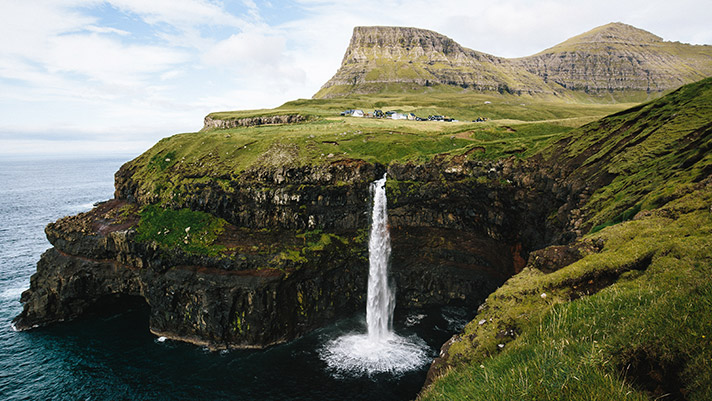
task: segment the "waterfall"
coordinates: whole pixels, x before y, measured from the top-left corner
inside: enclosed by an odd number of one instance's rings
[[[372,222],[369,240],[369,269],[367,293],[367,306],[366,315],[368,335],[371,341],[380,341],[388,337],[392,332],[392,321],[395,304],[394,295],[388,280],[388,268],[391,250],[390,237],[388,226],[387,201],[385,188],[386,178],[385,173],[383,178],[371,184],[371,191],[373,195]]]
[[[414,335],[405,337],[395,334],[393,330],[393,314],[395,306],[395,295],[388,279],[388,271],[391,248],[388,225],[387,202],[385,187],[386,175],[372,184],[370,188],[373,196],[371,227],[369,239],[369,267],[366,316],[367,333],[349,333],[328,341],[319,351],[321,357],[336,377],[370,375],[386,373],[397,375],[423,367],[430,362],[430,348],[423,340]]]

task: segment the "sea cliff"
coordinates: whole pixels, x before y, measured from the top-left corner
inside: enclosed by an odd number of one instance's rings
[[[53,247],[42,256],[29,290],[22,295],[25,308],[14,324],[19,330],[75,318],[103,303],[142,298],[150,307],[150,330],[157,335],[208,346],[213,349],[262,347],[292,339],[338,317],[346,316],[363,308],[366,290],[369,183],[387,172],[393,245],[393,274],[398,290],[398,304],[405,308],[456,303],[474,306],[523,266],[527,253],[557,238],[559,230],[544,220],[553,209],[541,206],[541,199],[549,198],[548,206],[576,199],[534,165],[509,160],[489,163],[437,158],[425,163],[396,163],[386,166],[353,160],[309,167],[248,170],[221,186],[212,182],[183,186],[181,193],[160,216],[184,213],[152,232],[149,223],[156,212],[150,205],[160,194],[144,192],[135,175],[136,162],[129,162],[116,173],[116,198],[79,215],[64,218],[47,226],[46,233]],[[199,225],[206,218],[222,222],[212,233],[209,225]],[[165,244],[172,231],[180,233],[179,244]],[[213,235],[213,239],[202,248],[195,241]]]

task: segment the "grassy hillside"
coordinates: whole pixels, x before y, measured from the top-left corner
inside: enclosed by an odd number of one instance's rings
[[[310,117],[305,123],[216,129],[176,135],[162,140],[131,163],[136,167],[134,175],[147,190],[166,201],[180,193],[180,187],[189,181],[227,180],[250,168],[325,164],[344,159],[358,159],[386,164],[397,160],[426,159],[437,154],[461,154],[475,147],[485,149],[474,156],[491,159],[513,155],[529,156],[574,128],[610,113],[622,110],[626,105],[600,105],[534,100],[526,102],[521,97],[498,95],[439,94],[425,95],[358,96],[328,100],[296,100],[275,109],[211,113],[210,118],[226,120],[260,116],[299,114]],[[371,111],[378,109],[414,113],[419,116],[444,115],[461,120],[458,122],[416,121],[348,117],[338,116],[342,110],[355,108]],[[487,117],[487,122],[471,122],[478,117]]]
[[[483,309],[449,348],[452,369],[420,396],[424,400],[472,399],[477,400],[526,399],[585,400],[640,400],[667,395],[665,399],[712,400],[712,316],[709,312],[712,302],[712,166],[712,78],[687,86],[666,97],[575,130],[541,153],[555,163],[568,163],[573,169],[572,176],[601,186],[585,206],[592,223],[607,221],[571,247],[584,250],[582,259],[552,272],[539,259],[558,249],[535,253],[526,268],[489,296]]]
[[[588,215],[594,229],[630,218],[641,210],[654,209],[685,193],[692,186],[712,174],[712,87],[712,79],[707,79],[694,84],[687,85],[659,100],[624,111],[592,123],[572,132],[553,146],[541,153],[558,165],[567,165],[572,169],[571,178],[587,181],[601,187],[592,196],[584,208],[584,214]]]

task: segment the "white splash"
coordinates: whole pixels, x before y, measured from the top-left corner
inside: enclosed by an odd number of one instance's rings
[[[385,188],[386,178],[385,173],[383,178],[373,183],[371,189],[373,195],[372,224],[369,240],[369,269],[366,312],[367,334],[349,334],[327,342],[320,351],[320,356],[336,376],[349,375],[370,375],[382,373],[398,374],[417,369],[430,362],[429,349],[424,341],[414,336],[408,338],[396,335],[392,329],[395,300],[394,292],[388,280],[388,266],[391,252],[390,235],[388,227],[387,200]]]
[[[396,375],[419,368],[430,362],[429,348],[423,340],[417,337],[402,337],[390,332],[390,335],[375,342],[371,340],[369,334],[351,334],[343,336],[331,341],[321,350],[320,355],[335,376],[349,375],[354,376],[367,376],[385,373]]]

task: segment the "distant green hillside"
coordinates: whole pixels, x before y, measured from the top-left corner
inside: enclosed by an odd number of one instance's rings
[[[532,56],[513,60],[517,64],[531,73],[542,77],[548,83],[602,97],[626,98],[626,91],[629,95],[655,94],[679,87],[684,84],[700,80],[712,74],[712,46],[689,45],[677,42],[668,42],[646,31],[621,23],[612,23],[594,29]]]

